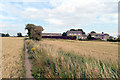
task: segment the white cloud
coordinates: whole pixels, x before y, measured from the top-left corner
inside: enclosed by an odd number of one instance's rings
[[[35,12],[39,10],[35,8],[26,8],[26,11],[31,11]]]
[[[46,22],[47,20],[50,24],[57,25],[62,25],[64,23],[58,19],[46,19]]]
[[[3,10],[10,14],[16,15],[21,17],[21,18],[39,21],[41,20],[47,22],[48,24],[48,26],[54,26],[59,27],[59,26],[63,28],[63,27],[68,26],[73,27],[71,26],[79,28],[82,25],[101,24],[107,23],[108,24],[117,24],[118,22],[118,11],[118,0],[99,0],[46,0],[44,1],[42,0],[44,2],[50,3],[48,4],[54,8],[42,8],[42,9],[38,7],[39,8],[31,7],[26,7],[18,5],[12,6],[14,5],[8,4],[4,5],[4,7],[7,7]],[[41,0],[21,0],[22,1],[13,0],[13,2],[25,2],[23,3],[32,2],[41,2]],[[5,17],[1,16],[0,17],[1,18],[7,18]],[[12,17],[8,17],[11,18],[12,20]],[[0,9],[1,11],[1,7]]]
[[[48,0],[1,0],[1,2],[46,2],[50,0]]]
[[[73,25],[78,24],[88,24],[100,22],[110,23],[113,22],[111,23],[116,23],[117,21],[117,15],[116,17],[117,11],[117,1],[118,0],[114,1],[111,0],[111,4],[110,1],[93,0],[88,1],[86,0],[64,0],[66,1],[61,0],[59,1],[54,0],[50,1],[51,5],[56,7],[52,9],[45,8],[43,9],[27,8],[24,12],[23,10],[22,15],[24,15],[24,17],[39,20],[39,19],[43,20],[50,19],[47,21],[50,22],[52,21],[48,21],[53,19],[59,19],[59,21],[66,23],[64,24],[69,24]],[[99,16],[99,19],[96,18]]]
[[[21,28],[20,27],[25,25],[21,24],[16,24],[6,23],[0,22],[0,28],[19,28],[17,27]]]
[[[0,15],[0,20],[8,19],[11,20],[15,20],[16,18],[17,17],[6,16]]]

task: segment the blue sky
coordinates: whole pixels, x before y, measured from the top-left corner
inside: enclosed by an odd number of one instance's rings
[[[48,32],[62,33],[72,28],[79,29],[79,28],[84,30],[87,34],[88,33],[93,30],[99,33],[103,32],[108,33],[113,36],[117,36],[118,32],[118,0],[5,0],[1,0],[0,5],[0,33],[8,33],[11,35],[15,35],[19,32],[22,32],[24,36],[28,32],[24,29],[26,24],[30,23],[31,24],[39,25],[43,26],[44,30],[43,32]]]

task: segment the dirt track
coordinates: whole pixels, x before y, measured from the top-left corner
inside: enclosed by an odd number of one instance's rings
[[[27,46],[25,41],[25,64],[26,74],[26,78],[33,78],[32,75],[31,70],[32,66],[29,59],[28,58],[29,54],[28,56],[27,50]]]

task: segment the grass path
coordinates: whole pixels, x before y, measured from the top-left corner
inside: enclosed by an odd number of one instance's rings
[[[29,59],[28,58],[29,54],[28,56],[27,50],[28,52],[26,42],[25,40],[25,64],[26,74],[26,78],[33,78],[32,75],[31,70],[32,66]]]

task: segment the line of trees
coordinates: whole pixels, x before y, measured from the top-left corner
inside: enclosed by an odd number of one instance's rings
[[[9,33],[5,34],[4,33],[0,33],[0,36],[3,37],[11,37]],[[18,34],[17,32],[17,37],[23,37],[21,32],[19,32]]]
[[[11,36],[7,33],[8,34],[0,33],[0,37],[9,37]]]
[[[44,30],[42,26],[37,26],[33,24],[27,24],[25,28],[26,29],[28,30],[28,34],[27,32],[29,38],[35,40],[41,40],[42,36],[42,31]]]

